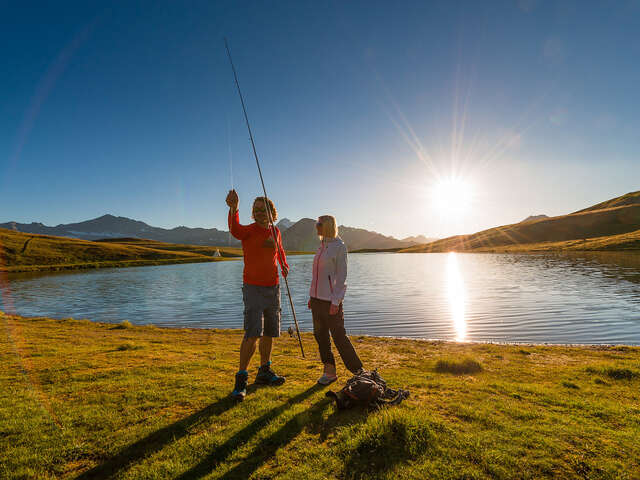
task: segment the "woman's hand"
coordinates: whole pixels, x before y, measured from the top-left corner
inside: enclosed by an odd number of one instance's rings
[[[309,310],[310,308],[311,310],[311,298],[309,298],[307,306]]]
[[[334,315],[338,314],[339,310],[339,306],[337,305],[331,304],[330,307],[329,311],[329,315]]]

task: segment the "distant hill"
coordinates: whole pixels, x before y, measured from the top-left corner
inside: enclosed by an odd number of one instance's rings
[[[545,218],[492,228],[469,235],[459,235],[423,245],[406,248],[402,252],[490,251],[502,251],[560,249],[566,248],[575,249],[640,249],[640,191],[621,196],[568,215]]]
[[[223,258],[214,256],[214,251],[219,250],[223,257],[242,256],[240,248],[219,249],[208,247],[195,247],[187,245],[178,245],[134,239],[121,239],[122,244],[114,241],[98,242],[54,236],[22,233],[12,230],[0,229],[0,270],[9,271],[51,270],[77,268],[88,268],[199,262],[217,261]]]
[[[573,213],[580,213],[617,207],[631,205],[640,205],[640,191],[632,192],[622,196],[609,200],[608,200],[587,208]]]
[[[282,231],[286,230],[296,223],[286,218],[284,218],[277,222],[276,226]]]
[[[437,240],[439,238],[432,238],[426,237],[423,235],[419,235],[417,236],[412,236],[402,239],[403,242],[413,243],[416,244],[420,244],[429,243]]]
[[[109,214],[80,223],[62,224],[52,227],[39,223],[22,224],[14,222],[0,223],[0,228],[27,233],[76,238],[86,240],[120,239],[124,238],[145,239],[174,244],[186,245],[223,246],[237,247],[241,244],[226,231],[216,229],[192,228],[182,226],[171,229],[167,229],[151,226],[143,222]],[[319,243],[316,235],[315,220],[305,218],[295,223],[285,218],[277,223],[283,235],[283,242],[287,250],[298,251],[315,251]],[[402,248],[417,244],[419,241],[400,240],[363,229],[341,226],[340,234],[350,250],[366,248]]]
[[[339,235],[343,240],[350,251],[364,249],[379,249],[402,248],[417,244],[417,242],[400,240],[371,231],[341,225],[339,227]],[[303,251],[315,251],[318,247],[320,243],[317,235],[316,226],[316,221],[309,218],[303,218],[290,227],[282,233],[284,247],[288,250]]]
[[[547,215],[541,214],[542,215],[538,215],[530,216],[521,221],[520,223],[539,220],[549,218]]]
[[[310,251],[314,251],[318,248],[319,242],[316,233],[316,221],[309,218],[303,218],[291,226],[285,231],[282,232],[283,243],[285,250]]]
[[[379,233],[362,229],[349,227],[341,225],[339,228],[339,234],[347,246],[349,250],[355,250],[369,248],[381,249],[396,248],[406,246],[414,245],[415,242],[399,240],[390,236],[385,236]]]

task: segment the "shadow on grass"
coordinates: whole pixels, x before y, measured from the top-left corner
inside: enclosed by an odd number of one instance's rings
[[[219,478],[228,479],[247,478],[261,466],[274,456],[278,450],[292,441],[303,429],[308,428],[320,433],[322,440],[337,426],[353,423],[359,423],[367,418],[366,413],[352,412],[346,415],[341,415],[336,411],[323,422],[324,410],[333,404],[331,399],[324,397],[309,409],[299,413],[286,422],[279,430],[264,440],[239,463]],[[106,479],[114,477],[117,473],[144,458],[159,451],[167,445],[187,435],[192,427],[214,416],[219,415],[233,407],[236,403],[232,398],[225,397],[188,417],[153,433],[121,450],[118,454],[104,463],[77,476],[75,480],[98,479]],[[178,477],[177,480],[198,479],[207,475],[214,470],[239,448],[277,417],[296,404],[303,401],[323,388],[315,385],[258,418],[228,439],[225,443],[217,447],[199,463]],[[247,392],[251,393],[256,390],[256,385],[251,385]]]
[[[191,415],[157,431],[130,445],[121,451],[115,456],[103,463],[77,476],[75,480],[106,479],[111,477],[134,462],[158,451],[168,444],[181,438],[189,433],[190,428],[210,418],[221,414],[235,406],[237,402],[233,399],[227,396]],[[248,389],[248,393],[255,391],[257,386],[251,385]]]
[[[436,442],[436,432],[439,427],[431,422],[410,412],[398,410],[384,412],[372,418],[362,426],[343,432],[336,445],[336,454],[344,460],[345,478],[352,479],[362,478],[371,472],[385,472],[390,471],[398,464],[416,460],[427,451],[433,449]]]
[[[286,445],[309,423],[313,423],[321,418],[324,410],[331,402],[329,398],[324,398],[310,409],[298,414],[291,419],[279,430],[269,437],[265,439],[239,464],[224,474],[220,479],[230,479],[247,478],[264,463],[274,455],[278,449]],[[310,388],[292,398],[279,407],[268,412],[238,432],[223,444],[216,448],[205,458],[199,463],[175,479],[177,480],[191,480],[198,479],[207,475],[214,470],[239,447],[245,443],[275,418],[294,405],[301,402],[323,388],[317,385]]]

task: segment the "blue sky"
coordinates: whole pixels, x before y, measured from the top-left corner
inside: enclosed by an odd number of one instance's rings
[[[342,224],[367,228],[398,237],[411,235],[446,236],[516,222],[531,214],[560,215],[640,188],[640,91],[640,1],[599,2],[522,0],[505,2],[7,2],[0,5],[0,57],[4,62],[0,81],[0,220],[54,224],[82,221],[108,213],[138,219],[155,226],[226,227],[224,196],[233,183],[241,195],[241,219],[248,222],[248,205],[261,189],[222,39],[228,36],[244,94],[268,189],[282,216],[295,220],[330,213]]]

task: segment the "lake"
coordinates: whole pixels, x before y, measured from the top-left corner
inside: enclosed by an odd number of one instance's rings
[[[345,320],[348,333],[355,334],[468,341],[591,344],[640,344],[640,253],[508,254],[408,254],[375,253],[349,255],[348,287],[345,302]],[[98,322],[119,322],[126,319],[135,324],[180,327],[242,328],[243,307],[241,290],[243,262],[239,261],[95,270],[67,273],[13,274],[9,276],[9,287],[0,299],[0,307],[27,316],[87,318]],[[308,332],[312,329],[311,314],[306,308],[313,256],[289,256],[291,268],[289,283],[301,329]],[[282,281],[282,327],[283,333],[293,321]]]

